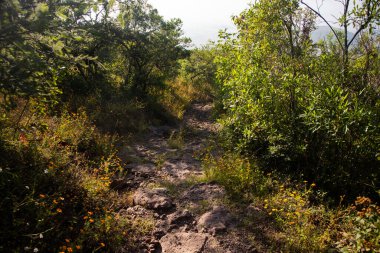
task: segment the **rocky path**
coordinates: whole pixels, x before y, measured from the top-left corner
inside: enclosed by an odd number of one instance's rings
[[[133,193],[131,206],[123,211],[134,219],[138,218],[143,220],[150,221],[154,228],[152,234],[146,238],[141,238],[140,252],[187,253],[195,253],[256,252],[242,241],[237,228],[238,224],[237,219],[229,210],[225,204],[226,193],[220,185],[205,182],[200,162],[197,158],[197,154],[203,150],[211,136],[215,134],[217,127],[210,119],[212,106],[208,103],[194,103],[185,114],[182,125],[178,129],[165,126],[152,128],[149,134],[134,144],[124,147],[121,151],[121,156],[127,164],[128,178],[114,181],[112,187],[116,189],[127,189]]]

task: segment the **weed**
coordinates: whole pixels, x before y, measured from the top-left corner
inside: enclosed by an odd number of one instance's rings
[[[163,166],[168,157],[168,154],[167,153],[163,153],[161,154],[157,154],[155,158],[155,164],[157,169],[160,170]]]
[[[181,130],[177,132],[175,131],[172,132],[167,142],[170,148],[177,149],[181,149],[183,148],[185,144],[184,137],[184,133],[183,129],[179,129]]]
[[[341,239],[336,243],[338,249],[342,252],[380,252],[380,207],[372,203],[371,199],[364,197],[358,197],[355,202],[346,213],[343,217],[344,222],[348,225],[348,229],[341,233]]]

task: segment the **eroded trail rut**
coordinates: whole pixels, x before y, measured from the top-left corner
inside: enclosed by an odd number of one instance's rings
[[[224,204],[226,194],[223,188],[217,184],[202,182],[203,173],[200,162],[196,155],[204,149],[208,141],[217,131],[217,125],[210,119],[212,104],[199,102],[192,104],[185,114],[181,127],[173,128],[165,126],[151,128],[150,133],[134,144],[123,148],[121,155],[127,164],[128,178],[113,183],[113,187],[122,189],[128,187],[133,193],[133,206],[123,211],[134,219],[139,219],[151,222],[154,227],[152,234],[146,238],[141,238],[140,247],[140,252],[190,253],[213,252],[217,253],[232,252],[255,252],[238,242],[239,235],[235,233],[237,224],[236,219]]]

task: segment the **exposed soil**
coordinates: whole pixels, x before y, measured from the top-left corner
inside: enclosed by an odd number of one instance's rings
[[[135,143],[124,147],[120,150],[120,155],[127,165],[128,177],[116,180],[111,185],[114,189],[132,192],[133,203],[124,213],[134,219],[139,218],[151,220],[154,228],[151,235],[145,238],[141,238],[139,245],[139,252],[195,253],[254,252],[267,252],[266,238],[272,237],[266,225],[268,221],[263,212],[257,207],[250,205],[242,205],[238,207],[230,205],[223,187],[215,183],[205,181],[204,176],[198,156],[204,149],[215,134],[218,128],[211,118],[212,105],[208,103],[198,102],[192,104],[185,114],[182,124],[177,128],[166,126],[152,127],[149,133]],[[251,228],[247,230],[247,226],[243,224],[247,218],[252,218],[254,216],[258,224],[250,224]]]

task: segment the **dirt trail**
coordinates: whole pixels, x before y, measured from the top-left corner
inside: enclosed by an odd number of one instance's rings
[[[225,190],[219,185],[202,181],[204,175],[202,170],[200,161],[196,158],[198,153],[207,145],[207,141],[217,132],[217,126],[211,119],[212,104],[199,102],[192,104],[185,114],[182,124],[178,129],[166,126],[158,127],[152,127],[149,134],[136,143],[121,150],[121,155],[127,164],[128,178],[113,182],[113,188],[126,189],[133,192],[133,206],[123,211],[134,219],[139,218],[151,221],[154,227],[152,234],[146,238],[141,238],[140,252],[187,253],[197,253],[254,252],[258,252],[247,243],[243,241],[244,235],[239,234],[237,215],[232,213],[225,204],[226,196]]]

